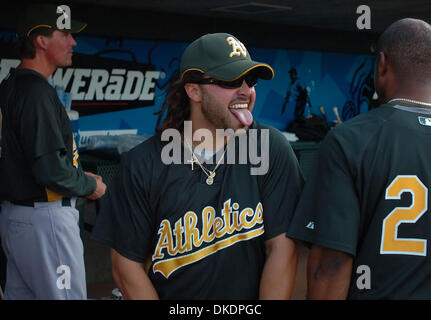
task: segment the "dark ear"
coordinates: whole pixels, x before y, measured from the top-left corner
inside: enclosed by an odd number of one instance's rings
[[[384,77],[386,74],[388,70],[388,66],[387,57],[385,53],[383,52],[379,52],[377,59],[377,70],[379,77]]]

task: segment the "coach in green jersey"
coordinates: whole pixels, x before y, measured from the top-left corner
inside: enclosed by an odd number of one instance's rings
[[[111,247],[114,279],[125,297],[131,299],[284,299],[290,297],[294,283],[297,260],[295,244],[285,235],[303,184],[303,178],[295,156],[288,142],[279,131],[254,121],[252,113],[256,97],[255,86],[259,78],[270,80],[273,76],[273,69],[266,64],[253,61],[244,45],[231,34],[216,33],[202,36],[189,45],[182,57],[180,79],[172,83],[165,102],[168,112],[158,134],[138,146],[123,157],[119,175],[105,197],[92,235],[94,239]],[[254,165],[252,161],[238,162],[243,148],[268,151],[268,167],[262,174],[251,174]],[[163,155],[170,142],[164,141],[162,137],[168,130],[178,133],[177,146],[184,154],[185,162],[166,164]],[[242,131],[236,136],[223,136],[222,132],[229,129]],[[203,142],[193,138],[200,133],[208,133]],[[234,151],[236,162],[228,162],[229,151]],[[192,136],[187,134],[186,121],[191,123]],[[266,132],[268,140],[262,139]],[[229,149],[233,140],[235,146]]]
[[[308,298],[316,299],[431,299],[431,268],[430,245],[431,215],[429,207],[429,187],[431,183],[431,141],[431,26],[422,20],[402,19],[389,26],[378,39],[375,73],[375,87],[382,105],[377,109],[359,116],[332,130],[322,144],[315,164],[300,201],[288,233],[292,237],[312,244],[308,265]]]
[[[57,67],[66,67],[72,64],[73,47],[77,45],[71,33],[82,31],[86,24],[71,20],[67,27],[60,28],[57,22],[63,17],[68,20],[71,16],[64,13],[62,6],[48,5],[29,6],[24,12],[19,27],[21,62],[17,69],[12,71],[0,86],[1,134],[0,172],[2,210],[0,217],[0,231],[2,242],[7,258],[7,277],[5,289],[5,299],[34,300],[45,299],[87,299],[83,246],[80,236],[78,222],[79,214],[75,207],[77,196],[85,196],[90,199],[100,198],[105,192],[106,187],[99,176],[83,172],[79,164],[79,157],[68,116],[53,87],[49,84],[48,79]]]

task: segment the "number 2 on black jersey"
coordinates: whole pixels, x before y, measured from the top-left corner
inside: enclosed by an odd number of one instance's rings
[[[410,207],[397,207],[388,214],[383,221],[380,254],[398,254],[426,256],[426,250],[427,240],[423,239],[409,238],[398,238],[398,228],[401,223],[416,223],[428,209],[428,190],[418,177],[413,175],[398,175],[386,189],[385,199],[395,199],[399,200],[404,192],[409,192],[412,196],[412,202]]]

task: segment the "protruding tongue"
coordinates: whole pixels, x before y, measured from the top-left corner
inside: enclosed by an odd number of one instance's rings
[[[251,113],[248,109],[244,108],[245,109],[229,109],[244,126],[249,126],[251,125],[253,121],[253,117]]]

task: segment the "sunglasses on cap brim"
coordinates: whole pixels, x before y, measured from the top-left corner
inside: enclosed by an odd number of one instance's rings
[[[244,80],[246,83],[250,88],[255,86],[258,82],[258,78],[255,76],[249,74],[235,80],[231,81],[220,80],[212,78],[203,78],[199,80],[190,81],[191,83],[202,84],[215,84],[223,88],[232,89],[241,87],[243,83]]]

